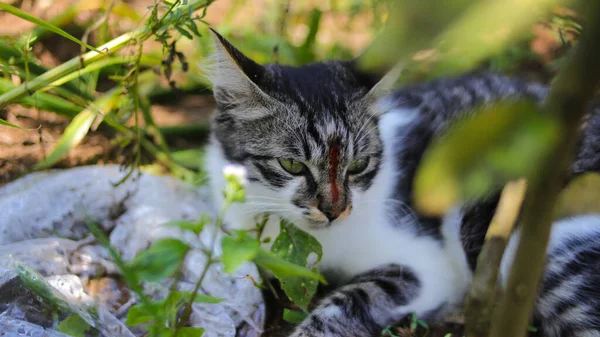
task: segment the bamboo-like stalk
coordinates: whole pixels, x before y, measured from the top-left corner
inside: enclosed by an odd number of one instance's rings
[[[525,197],[526,183],[524,179],[508,182],[503,190],[493,218],[486,234],[484,245],[478,258],[477,268],[468,294],[465,303],[465,321],[466,333],[467,337],[487,336],[491,321],[491,317],[496,299],[497,290],[496,285],[503,254]]]
[[[556,116],[562,125],[562,131],[552,153],[541,162],[539,174],[530,183],[530,189],[523,213],[521,237],[503,296],[493,315],[490,337],[524,337],[529,323],[534,302],[538,294],[538,288],[544,266],[546,250],[550,233],[554,207],[564,182],[564,178],[572,158],[581,123],[588,110],[589,104],[600,81],[600,5],[600,1],[588,1],[583,4],[588,7],[582,12],[587,14],[583,33],[579,42],[571,54],[564,62],[543,106],[545,110]]]
[[[36,107],[42,110],[46,110],[51,111],[59,115],[62,115],[71,118],[75,117],[84,107],[71,102],[59,97],[46,93],[37,93],[36,96],[27,96],[20,99],[19,103],[25,106]],[[15,85],[11,81],[0,78],[0,93],[9,91],[14,89]]]
[[[140,43],[152,36],[152,31],[153,27],[145,26],[136,30],[124,34],[96,48],[102,52],[91,51],[74,58],[48,71],[23,85],[1,95],[0,96],[0,107],[5,106],[19,99],[28,94],[32,91],[36,91],[66,75],[115,53],[131,43]],[[191,0],[185,5],[177,5],[182,9],[181,16],[187,16],[194,11],[204,7],[209,4],[212,0]]]

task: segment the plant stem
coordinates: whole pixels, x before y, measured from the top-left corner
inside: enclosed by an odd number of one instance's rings
[[[550,233],[554,207],[559,193],[564,183],[567,170],[572,157],[582,120],[588,110],[588,106],[600,80],[600,9],[600,1],[590,1],[585,3],[589,7],[581,13],[588,13],[585,29],[578,44],[564,63],[544,103],[544,109],[557,117],[563,127],[552,154],[543,159],[540,172],[535,181],[531,181],[531,188],[522,219],[522,234],[511,269],[504,295],[494,313],[490,337],[524,336],[531,314],[544,266],[546,249]]]
[[[486,235],[485,242],[477,261],[477,267],[465,304],[465,318],[466,336],[471,337],[488,335],[493,308],[497,297],[497,280],[500,265],[504,251],[520,210],[525,195],[526,181],[522,178],[521,180],[509,182],[503,189],[497,208]]]
[[[218,234],[222,226],[224,216],[226,211],[233,201],[232,200],[231,196],[227,196],[222,206],[215,222],[215,226],[213,230],[210,249],[208,253],[208,258],[200,277],[196,283],[190,299],[186,305],[178,323],[173,337],[177,337],[184,324],[189,321],[192,311],[192,306],[203,281],[206,276],[209,269],[212,264],[219,260],[214,257],[215,246]]]

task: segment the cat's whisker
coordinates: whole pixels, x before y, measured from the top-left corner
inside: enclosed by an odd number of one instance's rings
[[[362,142],[365,139],[374,131],[378,129],[377,125],[376,127],[375,125],[374,127],[367,130],[356,142],[357,144]]]
[[[377,117],[377,114],[371,114],[363,124],[360,129],[359,129],[356,133],[358,136],[362,130],[375,118]]]

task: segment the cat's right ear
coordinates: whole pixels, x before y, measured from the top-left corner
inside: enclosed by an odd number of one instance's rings
[[[247,57],[222,36],[210,27],[210,31],[214,41],[215,47],[215,52],[212,57],[210,69],[207,75],[213,84],[214,95],[217,102],[225,106],[242,106],[250,107],[255,106],[269,97],[260,89],[259,85],[265,75],[266,71],[264,67]],[[249,115],[245,117],[259,117]]]

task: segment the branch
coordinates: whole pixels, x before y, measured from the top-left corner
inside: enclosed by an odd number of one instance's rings
[[[557,117],[563,127],[552,152],[542,160],[539,174],[534,181],[530,182],[531,188],[522,217],[522,234],[503,297],[495,310],[489,337],[524,336],[531,314],[544,266],[545,255],[550,233],[554,207],[568,168],[572,158],[581,123],[600,79],[600,35],[600,1],[586,1],[587,9],[581,13],[588,13],[587,23],[579,43],[564,63],[544,103],[544,109]]]
[[[477,261],[477,268],[465,304],[466,335],[471,337],[488,335],[492,311],[495,304],[497,291],[496,287],[499,269],[504,251],[522,205],[526,189],[526,182],[523,178],[519,180],[507,183],[503,190],[493,218],[487,232],[484,245]]]

